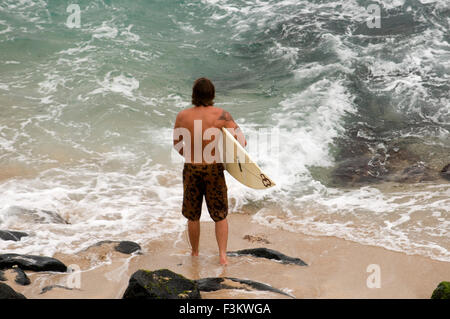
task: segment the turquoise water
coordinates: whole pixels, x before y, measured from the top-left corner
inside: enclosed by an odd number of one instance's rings
[[[420,159],[435,170],[449,162],[450,138],[450,39],[447,1],[378,1],[382,6],[382,29],[376,30],[366,28],[368,1],[239,1],[235,0],[171,1],[77,1],[80,11],[80,28],[70,28],[65,24],[70,14],[64,1],[23,0],[0,2],[0,229],[25,229],[34,233],[22,243],[0,242],[1,249],[38,253],[69,252],[102,239],[128,239],[140,242],[186,227],[180,213],[181,197],[181,162],[171,151],[172,126],[178,111],[189,106],[192,82],[203,75],[213,80],[217,93],[216,104],[230,111],[249,138],[250,152],[278,185],[276,189],[261,192],[248,189],[228,177],[231,213],[246,211],[254,213],[255,221],[272,226],[315,235],[330,235],[442,260],[450,261],[450,187],[445,181],[387,188],[371,184],[349,188],[330,185],[327,173],[346,155],[346,147],[361,137],[373,157],[392,143],[414,140],[413,147],[420,150]],[[27,223],[11,211],[13,206],[56,211],[71,224],[65,225]],[[269,133],[270,147],[263,147],[262,130]]]

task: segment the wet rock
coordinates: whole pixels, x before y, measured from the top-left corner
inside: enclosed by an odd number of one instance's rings
[[[413,183],[436,180],[439,174],[435,166],[432,166],[433,155],[437,150],[428,148],[415,138],[410,138],[393,141],[379,140],[372,141],[367,139],[362,142],[372,146],[365,150],[361,147],[361,139],[354,134],[338,144],[340,148],[336,160],[337,164],[330,173],[331,181],[330,186],[358,186],[362,184],[376,183],[386,181],[390,181],[404,183]],[[354,146],[348,141],[354,141]],[[352,152],[352,147],[357,150]]]
[[[59,288],[69,290],[73,290],[73,288],[71,288],[61,285],[48,285],[50,286],[46,286],[41,290],[40,294],[43,294],[55,288]]]
[[[60,216],[60,215],[55,212],[50,211],[46,210],[34,209],[27,209],[22,207],[16,206],[12,206],[2,212],[1,216],[3,219],[10,218],[14,218],[23,223],[34,223],[45,224],[50,223],[63,224],[67,224],[69,223]]]
[[[277,251],[271,249],[265,248],[253,248],[249,249],[246,249],[227,253],[228,256],[235,256],[250,255],[255,257],[264,258],[280,261],[284,264],[294,264],[302,266],[308,266],[305,262],[298,258],[292,257],[287,256]]]
[[[431,299],[450,299],[450,282],[444,281],[440,283],[439,284],[432,294]]]
[[[441,177],[442,177],[450,181],[450,164],[447,164],[441,171],[440,173]]]
[[[379,159],[374,159],[368,156],[360,156],[358,157],[350,158],[339,162],[332,174],[334,184],[340,185],[344,184],[365,183],[378,181],[386,173],[385,168],[382,163]]]
[[[40,272],[40,271],[44,271],[67,272],[67,267],[62,262],[56,259],[50,257],[30,255],[8,254],[0,254],[0,269],[5,269],[12,268],[16,266],[23,270],[28,270]]]
[[[22,237],[28,236],[28,234],[24,232],[13,231],[5,230],[0,230],[0,239],[5,240],[15,241],[19,241]]]
[[[141,246],[138,244],[134,242],[130,241],[122,241],[117,245],[115,246],[115,250],[122,253],[127,254],[131,254],[135,252],[141,251]]]
[[[394,178],[395,181],[400,182],[414,182],[412,183],[435,180],[434,179],[433,175],[433,171],[422,162],[418,162],[404,169],[403,170],[400,175]]]
[[[269,285],[249,280],[229,277],[211,277],[209,278],[204,278],[196,280],[199,290],[207,292],[215,291],[223,289],[237,289],[250,290],[252,289],[262,291],[267,291],[276,293],[292,297],[294,297],[284,292]],[[238,286],[234,284],[232,285],[226,283],[226,279],[241,285]]]
[[[129,284],[123,296],[123,299],[201,299],[201,298],[197,283],[167,269],[161,269],[155,271],[139,270],[132,275],[129,281]]]
[[[21,285],[26,286],[24,285],[29,285],[31,282],[27,275],[26,274],[23,270],[17,267],[15,267],[14,270],[15,271],[17,275],[16,274],[15,282]]]
[[[9,286],[7,284],[1,283],[0,284],[0,299],[27,299],[23,295],[15,291]]]
[[[98,254],[102,254],[104,255],[114,250],[121,253],[126,254],[130,254],[134,253],[141,254],[142,249],[140,245],[134,242],[130,241],[119,241],[107,240],[103,240],[80,250],[78,253],[85,253],[89,251],[93,252],[94,250]]]

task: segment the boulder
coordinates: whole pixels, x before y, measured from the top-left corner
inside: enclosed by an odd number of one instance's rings
[[[141,251],[141,246],[138,244],[134,242],[130,241],[122,241],[117,245],[115,246],[115,250],[122,253],[127,254],[131,254],[135,252]]]
[[[228,256],[233,256],[250,255],[255,257],[271,259],[274,260],[279,261],[284,264],[294,264],[302,266],[308,266],[305,262],[298,258],[292,257],[287,256],[277,251],[271,249],[265,248],[252,248],[250,249],[245,249],[227,253]]]
[[[440,283],[439,284],[432,294],[431,299],[450,299],[450,282],[444,281]]]
[[[294,297],[278,289],[272,287],[266,284],[261,283],[250,280],[230,277],[211,277],[209,278],[204,278],[196,280],[199,290],[207,292],[215,291],[223,289],[237,289],[250,290],[252,289],[262,291],[267,291],[276,293],[291,297]],[[240,284],[239,286],[234,284],[233,285],[227,284],[227,280]]]
[[[62,262],[54,258],[42,256],[28,255],[22,255],[16,254],[10,253],[12,254],[0,254],[0,269],[5,269],[12,268],[16,266],[23,270],[39,271],[44,271],[67,272],[67,267]]]
[[[19,241],[22,237],[28,236],[28,234],[24,232],[13,231],[5,230],[0,230],[0,239],[5,240],[15,241]]]
[[[167,269],[161,269],[156,271],[140,270],[137,271],[130,277],[129,284],[123,296],[123,299],[201,299],[201,298],[197,283]]]
[[[450,181],[450,164],[447,164],[441,171],[440,173],[441,177]]]
[[[23,295],[15,291],[9,286],[7,284],[1,283],[0,284],[0,299],[27,299]]]

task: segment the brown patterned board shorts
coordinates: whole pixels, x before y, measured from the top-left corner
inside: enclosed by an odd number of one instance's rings
[[[228,213],[227,187],[224,175],[224,166],[222,163],[214,164],[195,164],[185,163],[183,171],[183,199],[182,214],[189,220],[195,221],[200,219],[203,199],[203,195],[206,201],[207,207],[211,218],[216,222],[220,221],[226,218]]]

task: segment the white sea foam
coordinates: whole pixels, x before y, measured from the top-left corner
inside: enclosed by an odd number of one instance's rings
[[[89,95],[101,94],[104,95],[109,92],[118,93],[134,101],[136,98],[133,92],[139,88],[139,81],[132,76],[128,76],[124,74],[115,75],[114,76],[112,70],[106,74],[103,80],[97,82],[100,87],[96,89],[89,93]]]
[[[118,34],[119,32],[117,28],[108,25],[107,22],[103,22],[101,26],[96,28],[92,31],[93,35],[92,36],[93,38],[102,39],[102,38],[111,39],[115,38]]]

